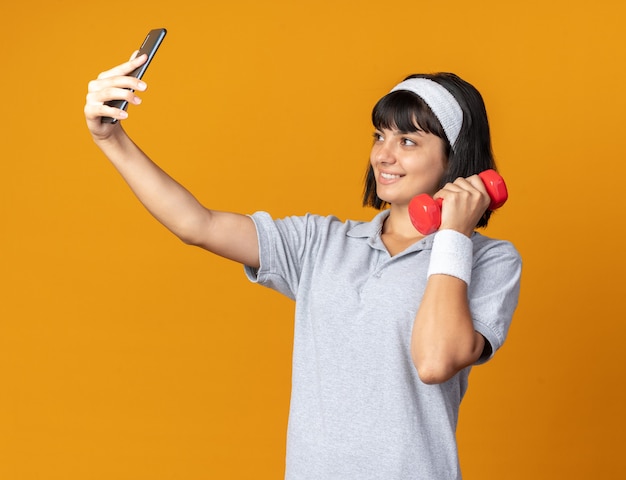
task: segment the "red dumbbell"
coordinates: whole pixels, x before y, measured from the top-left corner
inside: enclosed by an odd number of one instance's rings
[[[420,194],[413,198],[409,205],[409,214],[412,224],[418,231],[424,235],[428,235],[438,230],[441,223],[441,209],[443,200],[440,198],[434,199],[427,194]],[[508,198],[508,192],[503,178],[495,171],[490,169],[482,172],[479,175],[484,184],[491,201],[488,209],[492,211],[502,206]]]

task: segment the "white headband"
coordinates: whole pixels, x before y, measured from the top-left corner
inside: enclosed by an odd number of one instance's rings
[[[451,146],[454,146],[460,132],[463,121],[463,113],[459,104],[452,94],[445,88],[436,82],[423,78],[414,78],[403,81],[396,86],[390,91],[406,90],[413,92],[421,98],[430,108],[441,124]]]

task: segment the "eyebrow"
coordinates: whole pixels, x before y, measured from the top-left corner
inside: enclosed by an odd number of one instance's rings
[[[416,130],[409,131],[401,130],[396,127],[392,128],[386,127],[379,128],[375,128],[376,131],[382,132],[383,130],[387,130],[391,131],[394,135],[409,135],[414,134],[419,136],[423,136],[426,132],[422,129],[416,126]]]
[[[408,131],[394,130],[400,133],[398,134],[405,135],[416,134],[422,137],[425,132],[424,130],[418,127],[415,128],[417,129],[412,131]]]

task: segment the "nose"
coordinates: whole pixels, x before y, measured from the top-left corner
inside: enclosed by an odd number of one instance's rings
[[[395,156],[392,148],[390,143],[386,141],[382,141],[374,145],[372,153],[373,160],[377,163],[384,164],[390,164],[395,163]]]

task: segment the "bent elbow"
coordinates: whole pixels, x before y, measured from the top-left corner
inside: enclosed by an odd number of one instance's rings
[[[435,350],[430,350],[420,349],[413,345],[411,351],[411,358],[419,378],[424,383],[430,385],[442,383],[450,379],[455,373],[452,363],[452,358],[448,355],[443,355]]]
[[[424,347],[420,348],[416,345],[412,345],[411,356],[419,377],[422,382],[426,384],[436,384],[443,383],[449,380],[462,370],[474,364],[481,356],[485,349],[485,342],[483,337],[477,332],[474,337],[475,342],[455,342],[443,347],[440,345],[433,348]]]
[[[186,245],[191,246],[206,248],[208,227],[207,226],[207,222],[205,218],[192,217],[184,221],[180,221],[176,228],[171,231],[178,237],[180,241]]]
[[[194,246],[198,247],[202,246],[200,241],[199,238],[195,237],[191,235],[187,235],[180,233],[178,234],[176,234],[176,235],[180,241],[184,244],[188,246]]]
[[[193,235],[188,232],[181,230],[176,231],[172,230],[172,233],[184,244],[188,246],[199,246],[199,241],[198,237]]]
[[[450,365],[447,365],[443,362],[422,362],[416,363],[414,362],[420,380],[424,383],[430,385],[440,384],[445,382],[452,378],[458,371],[457,369]]]
[[[475,362],[475,355],[462,356],[454,355],[453,353],[443,354],[438,354],[434,351],[427,354],[415,352],[412,352],[412,359],[418,375],[422,382],[430,385],[443,383],[449,380],[462,370]]]

